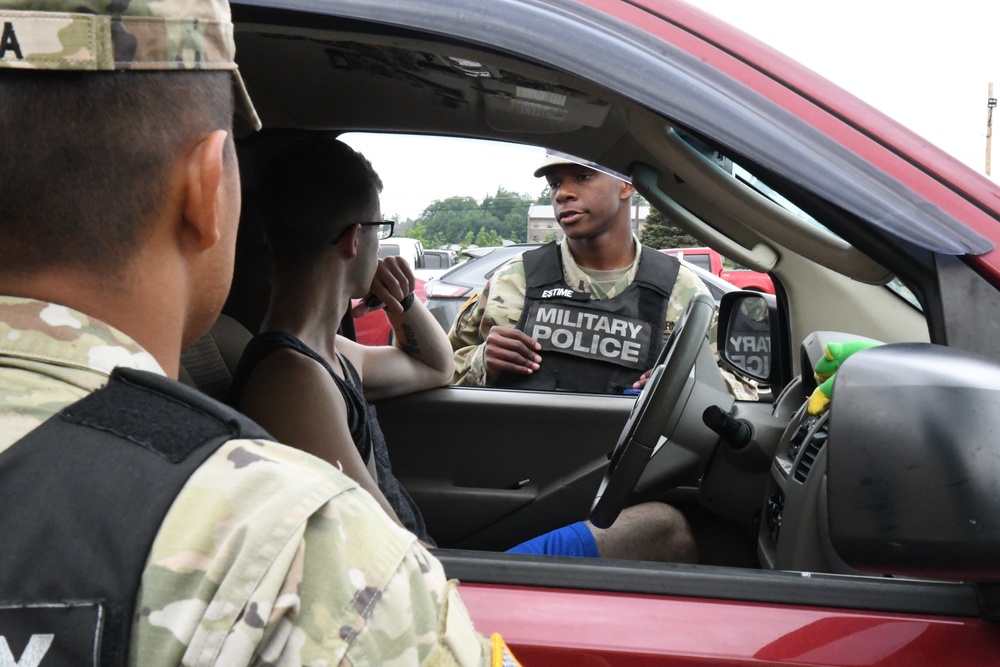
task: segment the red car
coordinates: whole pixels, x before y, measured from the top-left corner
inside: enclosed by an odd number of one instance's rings
[[[238,61],[265,127],[258,137],[237,144],[247,175],[281,142],[303,131],[371,131],[482,138],[554,148],[628,174],[647,200],[701,243],[774,280],[776,297],[734,291],[721,299],[719,352],[738,365],[748,343],[770,352],[770,363],[743,368],[770,388],[773,401],[735,401],[722,387],[703,334],[705,305],[694,306],[654,384],[637,397],[446,387],[380,403],[377,408],[397,475],[420,506],[449,575],[461,579],[463,596],[480,630],[501,632],[525,665],[1000,665],[999,582],[1000,578],[1000,347],[995,340],[1000,306],[1000,188],[870,107],[757,41],[678,0],[248,0],[234,4]],[[591,515],[609,519],[621,505],[645,500],[665,500],[685,512],[699,546],[700,564],[682,565],[515,556],[502,551],[541,532]],[[856,353],[841,366],[829,410],[815,417],[805,407],[817,384],[812,371],[830,344],[870,339],[886,344]],[[241,257],[228,313],[251,328],[266,269],[251,253]],[[706,410],[747,427],[745,437],[721,436],[702,420]],[[453,168],[475,172],[478,158],[472,153]],[[418,175],[422,157],[400,155]],[[593,504],[604,480],[612,491]],[[647,462],[630,443],[646,444]]]
[[[769,276],[765,273],[740,269],[729,269],[725,267],[723,256],[712,248],[674,248],[660,249],[662,253],[676,255],[706,271],[742,289],[751,290],[774,294],[774,286]]]

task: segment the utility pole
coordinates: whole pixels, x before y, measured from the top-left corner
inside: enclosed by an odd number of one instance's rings
[[[634,197],[635,211],[633,223],[633,231],[637,236],[639,233],[639,229],[640,221],[639,217],[640,213],[640,198],[637,193]]]
[[[992,129],[992,118],[993,110],[997,105],[997,99],[993,97],[993,84],[991,81],[988,85],[987,120],[986,141],[985,171],[986,175],[990,175],[991,171],[991,151]]]

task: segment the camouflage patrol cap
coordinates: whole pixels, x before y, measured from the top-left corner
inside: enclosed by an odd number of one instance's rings
[[[0,0],[0,68],[75,71],[150,71],[227,70],[232,72],[237,112],[253,130],[260,129],[260,122],[235,63],[235,44],[228,0],[52,0]]]

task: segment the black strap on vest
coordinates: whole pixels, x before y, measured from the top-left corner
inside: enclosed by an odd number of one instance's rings
[[[106,387],[69,406],[0,454],[0,535],[4,535],[0,572],[0,634],[17,663],[54,667],[61,665],[126,665],[136,597],[146,560],[163,518],[191,474],[222,444],[234,438],[270,438],[262,428],[232,409],[166,377],[129,369],[116,369]]]

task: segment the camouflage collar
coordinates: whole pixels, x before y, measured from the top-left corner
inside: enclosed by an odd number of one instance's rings
[[[163,370],[150,354],[125,334],[102,322],[83,313],[61,305],[19,297],[0,296],[0,357],[46,362],[107,375],[116,367],[123,366],[165,375]]]

